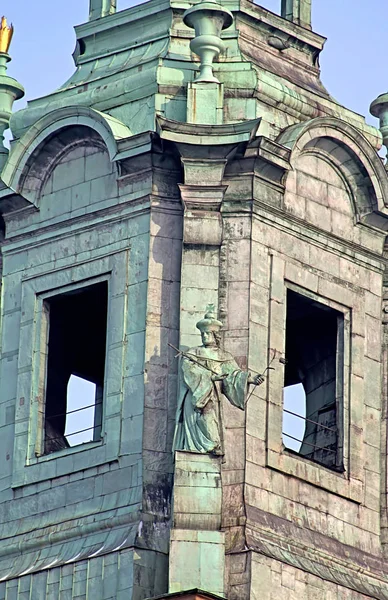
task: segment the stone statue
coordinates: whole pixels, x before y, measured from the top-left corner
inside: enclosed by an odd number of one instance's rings
[[[260,385],[265,379],[260,374],[252,378],[249,373],[240,369],[231,354],[221,349],[219,333],[222,323],[216,319],[214,305],[208,305],[204,318],[197,323],[196,327],[201,331],[202,345],[185,352],[179,352],[182,357],[181,373],[173,450],[182,450],[219,455],[223,455],[222,424],[222,413],[221,396],[224,395],[235,406],[243,410],[246,403],[248,384]]]

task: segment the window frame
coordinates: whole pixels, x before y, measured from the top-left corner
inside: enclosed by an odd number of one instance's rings
[[[41,318],[39,327],[40,333],[36,340],[35,352],[40,355],[41,359],[39,363],[37,375],[38,379],[38,412],[36,421],[35,444],[34,453],[36,457],[41,457],[68,451],[82,446],[99,445],[103,443],[104,421],[104,414],[107,365],[108,339],[109,286],[109,275],[106,275],[83,281],[41,294],[37,295],[37,316]],[[50,316],[49,301],[72,291],[86,289],[103,282],[107,282],[107,321],[105,335],[105,347],[104,380],[101,409],[102,410],[101,419],[99,424],[100,432],[100,439],[78,444],[65,449],[50,453],[44,453],[45,439],[45,414],[47,385],[48,365],[48,347],[50,324]],[[32,458],[30,451],[29,457]]]
[[[363,439],[355,420],[355,415],[362,415],[363,405],[363,394],[352,394],[352,387],[360,384],[352,371],[351,361],[353,354],[364,356],[364,340],[360,333],[365,331],[365,318],[364,295],[358,290],[349,287],[345,289],[329,277],[325,278],[320,288],[316,287],[315,278],[311,277],[311,270],[300,264],[288,263],[279,256],[271,254],[271,270],[269,326],[269,353],[276,351],[278,356],[284,356],[286,335],[286,297],[288,289],[307,296],[320,303],[333,308],[344,315],[343,384],[343,461],[345,469],[343,473],[335,471],[285,448],[282,441],[284,369],[279,367],[268,373],[268,421],[266,451],[266,463],[268,467],[296,477],[321,488],[361,504],[363,496],[363,474],[360,461]],[[340,296],[343,303],[337,302]],[[359,335],[353,336],[353,331]]]
[[[60,267],[47,272],[27,275],[22,279],[21,286],[22,301],[18,361],[17,394],[12,480],[11,487],[15,488],[50,479],[80,470],[118,460],[121,441],[120,429],[123,394],[121,378],[117,381],[115,364],[124,365],[125,341],[127,322],[127,279],[119,276],[126,271],[129,258],[129,249],[108,253],[102,258],[81,261],[75,265]],[[47,358],[47,315],[44,309],[44,299],[81,287],[87,287],[105,280],[108,284],[108,298],[102,429],[100,440],[78,445],[49,454],[37,455],[42,445],[44,412],[43,395],[44,389],[42,376]]]
[[[285,302],[285,347],[287,343],[288,295],[289,291],[308,299],[320,305],[331,309],[337,313],[336,318],[336,340],[335,363],[336,367],[335,386],[335,404],[336,410],[335,414],[336,428],[337,429],[336,436],[335,467],[326,465],[324,462],[306,456],[301,453],[286,446],[283,439],[283,445],[288,452],[307,459],[314,463],[322,466],[336,472],[343,472],[344,466],[344,387],[345,372],[344,357],[345,344],[344,340],[346,313],[333,306],[333,302],[318,299],[316,295],[291,283],[285,282],[286,287],[285,294],[286,301]],[[283,419],[284,417],[284,391],[288,386],[283,385]],[[308,414],[307,395],[306,397],[306,414]],[[282,429],[282,440],[284,435],[287,436]],[[301,448],[305,439],[301,439],[302,444]],[[284,380],[285,378],[285,369],[284,371]]]

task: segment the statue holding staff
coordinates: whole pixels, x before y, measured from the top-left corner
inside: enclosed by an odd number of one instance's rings
[[[176,426],[173,446],[173,450],[182,450],[219,455],[224,454],[222,430],[222,394],[226,397],[232,405],[244,410],[246,403],[248,384],[259,385],[265,380],[262,375],[252,376],[249,372],[241,370],[230,353],[220,348],[220,340],[219,331],[223,324],[216,318],[214,305],[208,305],[204,318],[195,325],[201,331],[202,345],[191,349],[186,352],[178,352],[182,356],[181,373],[176,420]]]

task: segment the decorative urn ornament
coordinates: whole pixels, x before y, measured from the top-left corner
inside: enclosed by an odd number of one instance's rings
[[[201,2],[186,10],[183,16],[184,23],[189,27],[195,29],[195,38],[191,41],[190,46],[191,50],[200,57],[201,62],[199,74],[195,82],[205,82],[220,83],[213,73],[213,61],[225,48],[223,41],[221,39],[221,31],[229,27],[233,22],[233,14],[214,0],[207,0]]]

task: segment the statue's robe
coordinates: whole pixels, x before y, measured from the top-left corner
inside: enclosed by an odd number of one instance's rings
[[[212,381],[213,373],[185,357],[182,359],[175,432],[173,450],[184,450],[203,453],[223,454],[222,431],[222,412],[221,397],[222,393],[234,406],[244,410],[247,391],[249,373],[240,369],[231,354],[218,348],[201,346],[189,350],[187,354],[192,355],[195,360],[219,375],[226,376],[220,381]]]

